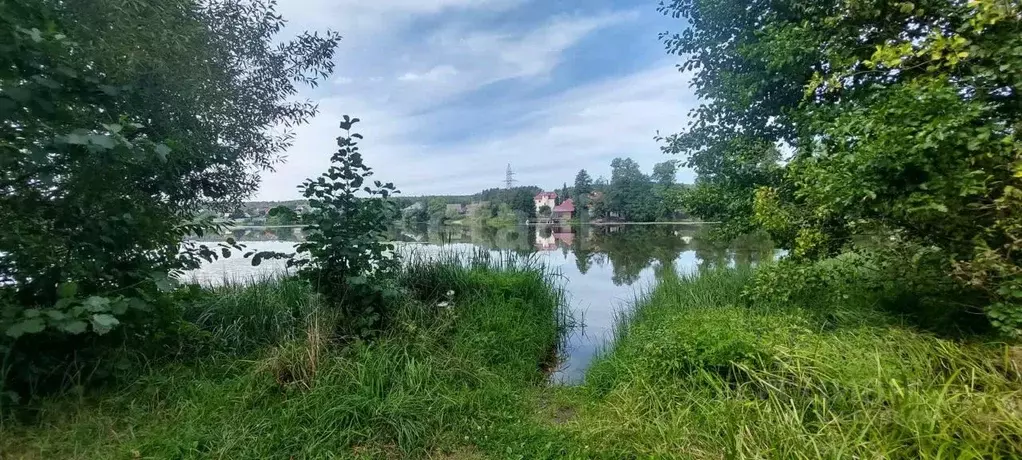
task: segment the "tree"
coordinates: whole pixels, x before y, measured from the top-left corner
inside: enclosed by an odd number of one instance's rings
[[[299,216],[294,210],[286,206],[281,205],[270,209],[267,213],[267,225],[277,225],[282,226],[293,225],[299,222]]]
[[[1022,335],[1022,272],[1020,256],[1022,143],[1016,136],[1022,124],[1022,101],[1019,97],[1022,60],[1014,50],[1022,49],[1022,6],[1017,2],[927,0],[918,2],[760,2],[753,7],[741,0],[704,1],[676,0],[661,6],[662,11],[687,20],[692,29],[663,39],[671,51],[687,58],[681,69],[695,72],[694,85],[705,101],[696,111],[698,116],[685,132],[666,138],[665,152],[685,154],[685,164],[695,169],[699,179],[685,206],[703,217],[731,219],[735,229],[765,228],[798,259],[811,261],[856,249],[853,236],[863,233],[889,235],[879,249],[868,251],[874,264],[896,280],[905,271],[906,259],[926,264],[938,278],[952,277],[962,282],[954,300],[934,290],[920,293],[951,309],[957,303],[985,309],[992,323],[1011,335]],[[777,145],[786,145],[793,155],[782,166]]]
[[[373,172],[363,161],[356,142],[363,136],[350,130],[361,120],[345,115],[339,126],[345,133],[337,139],[338,150],[331,157],[332,166],[317,180],[307,179],[300,188],[314,211],[305,230],[306,240],[297,246],[297,252],[306,256],[289,260],[289,265],[299,267],[299,274],[313,285],[342,317],[341,323],[353,334],[363,336],[379,330],[390,320],[390,307],[398,292],[386,282],[400,265],[392,245],[383,242],[388,226],[398,215],[395,203],[388,198],[397,192],[392,183],[370,182]]]
[[[46,378],[32,373],[49,368],[59,378],[59,364],[39,360],[87,360],[99,338],[119,325],[127,327],[122,334],[109,334],[102,340],[137,338],[159,330],[154,321],[173,321],[174,311],[152,312],[174,284],[170,275],[239,248],[232,240],[218,249],[183,241],[187,235],[202,235],[212,223],[193,219],[204,203],[224,213],[255,188],[258,171],[267,169],[291,139],[270,129],[303,123],[313,113],[313,106],[291,103],[296,84],[314,84],[329,73],[337,37],[305,35],[290,44],[275,36],[284,24],[269,6],[256,2],[61,2],[42,0],[13,0],[0,3],[0,137],[0,213],[8,230],[0,234],[0,326],[4,334],[0,346],[15,379]],[[17,338],[17,349],[6,338]]]
[[[575,194],[580,198],[587,195],[593,191],[593,180],[584,168],[578,172],[575,179],[574,186]]]
[[[446,210],[447,205],[446,201],[438,197],[433,197],[428,200],[428,210],[429,220],[431,223],[438,224],[442,223],[446,218]]]
[[[651,221],[655,219],[656,213],[656,205],[651,183],[648,176],[642,173],[638,164],[630,158],[616,158],[611,162],[612,172],[612,177],[606,194],[608,211],[617,213],[626,219],[636,221]]]
[[[552,212],[552,210],[550,206],[544,205],[539,208],[538,215],[541,217],[547,218],[551,216]]]
[[[565,201],[571,198],[568,187],[566,182],[564,182],[562,187],[559,198],[561,202]]]
[[[666,188],[674,185],[677,172],[677,163],[674,161],[665,161],[667,162],[662,162],[655,165],[653,171],[651,178],[656,184]]]
[[[108,85],[131,87],[119,98],[119,112],[132,114],[145,121],[142,133],[150,137],[170,140],[166,167],[178,173],[174,189],[163,186],[170,199],[196,206],[229,211],[257,189],[260,173],[270,169],[293,142],[293,127],[306,123],[318,111],[314,103],[295,99],[300,86],[316,86],[333,71],[333,53],[341,37],[332,31],[321,34],[302,32],[292,39],[279,36],[287,22],[275,12],[275,2],[264,0],[175,0],[155,1],[111,0],[78,0],[71,2],[50,2],[70,42],[76,43],[71,68],[89,68],[104,76]]]

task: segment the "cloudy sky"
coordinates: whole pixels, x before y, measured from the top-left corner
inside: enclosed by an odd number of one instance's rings
[[[657,33],[681,28],[684,24],[656,13],[656,0],[282,0],[278,10],[290,22],[289,30],[336,30],[344,36],[335,56],[337,65],[332,80],[302,95],[318,103],[321,112],[311,123],[296,129],[296,142],[276,172],[265,175],[257,200],[297,199],[297,184],[324,171],[334,150],[341,114],[361,117],[362,149],[378,180],[393,181],[405,195],[467,194],[502,185],[507,164],[511,164],[520,183],[552,189],[572,180],[579,169],[586,168],[593,177],[609,176],[609,161],[618,156],[634,158],[648,173],[654,164],[667,159],[653,139],[657,132],[672,133],[685,126],[695,99],[685,77],[676,70],[678,58],[666,55]],[[691,182],[692,173],[682,170],[678,180]]]

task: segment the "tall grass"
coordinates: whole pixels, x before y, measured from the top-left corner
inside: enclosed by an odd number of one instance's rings
[[[747,270],[719,270],[664,280],[620,317],[614,346],[602,354],[579,387],[547,387],[544,370],[570,321],[554,275],[530,259],[492,253],[410,255],[397,283],[406,291],[407,301],[397,307],[391,327],[372,342],[332,341],[337,321],[300,280],[281,279],[246,287],[237,285],[191,293],[184,313],[208,354],[158,367],[116,390],[47,399],[36,407],[32,421],[3,425],[0,450],[7,458],[664,458],[1022,458],[1022,348],[1006,344],[944,339],[909,327],[862,302],[810,305],[749,305],[741,294],[752,277]]]
[[[408,292],[407,301],[398,307],[393,327],[371,342],[337,342],[330,340],[337,321],[319,305],[311,290],[299,280],[281,279],[249,286],[230,285],[193,294],[185,314],[217,351],[206,358],[161,367],[118,389],[100,394],[47,399],[36,408],[35,422],[5,425],[0,451],[13,458],[328,458],[333,457],[392,458],[478,454],[475,440],[491,427],[507,423],[508,418],[525,419],[528,412],[523,389],[544,381],[543,367],[564,328],[562,296],[539,267],[519,259],[471,258],[411,261],[398,281]]]
[[[571,397],[580,410],[578,417],[560,429],[575,438],[574,450],[584,445],[606,457],[633,456],[711,458],[1017,458],[1022,455],[1022,393],[1019,350],[1004,344],[949,341],[899,325],[898,321],[880,325],[877,314],[864,321],[851,320],[821,328],[817,312],[799,308],[745,306],[740,297],[750,272],[726,270],[666,281],[640,301],[634,311],[619,324],[617,345],[588,372],[584,389]]]

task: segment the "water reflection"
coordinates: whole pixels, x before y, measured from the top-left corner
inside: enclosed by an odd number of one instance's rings
[[[601,267],[609,266],[613,271],[613,284],[618,285],[632,285],[641,280],[641,271],[652,267],[658,276],[677,271],[676,263],[684,253],[691,251],[696,265],[681,267],[686,270],[693,268],[702,269],[725,266],[752,266],[765,257],[773,257],[773,246],[766,237],[748,236],[727,244],[713,241],[709,236],[710,227],[700,225],[653,225],[577,226],[539,225],[527,227],[497,228],[460,226],[405,229],[393,232],[394,241],[438,245],[465,243],[492,250],[508,250],[524,254],[533,253],[560,252],[566,257],[573,254],[575,269],[585,276],[594,265]]]
[[[431,248],[448,247],[460,250],[484,249],[515,252],[536,257],[558,273],[575,315],[583,320],[585,327],[573,332],[569,338],[562,368],[554,375],[554,380],[570,382],[580,379],[592,358],[611,336],[616,311],[630,307],[639,291],[650,287],[659,279],[719,267],[749,266],[776,255],[768,238],[748,236],[725,245],[709,238],[710,227],[699,225],[558,226],[548,225],[499,228],[462,226],[434,227],[423,225],[418,227],[393,229],[389,237],[396,242]],[[301,232],[291,228],[267,229],[237,229],[230,235],[255,249],[285,251],[301,238]],[[249,278],[280,269],[276,265],[252,267],[245,260],[216,262],[192,274],[199,281],[216,281],[225,277]]]

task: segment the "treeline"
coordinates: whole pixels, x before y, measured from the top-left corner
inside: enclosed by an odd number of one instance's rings
[[[677,161],[667,161],[656,164],[650,174],[645,174],[634,160],[627,158],[616,158],[611,163],[611,176],[609,180],[603,177],[595,179],[585,170],[580,170],[572,183],[565,182],[561,188],[547,191],[557,193],[556,205],[571,199],[576,210],[574,220],[585,221],[596,219],[641,222],[652,222],[685,219],[689,216],[682,210],[682,198],[688,190],[687,185],[676,183]],[[468,219],[473,222],[495,225],[508,225],[550,215],[538,216],[534,199],[543,189],[536,186],[522,186],[509,189],[501,188],[488,189],[473,195],[404,197],[393,198],[399,207],[404,210],[403,217],[407,223],[441,223],[446,221]],[[448,205],[465,206],[453,211]]]
[[[704,100],[688,130],[664,139],[666,153],[684,155],[684,163],[698,174],[696,186],[683,200],[684,206],[703,218],[726,221],[723,233],[729,237],[761,227],[792,252],[782,265],[760,272],[752,296],[763,299],[854,297],[863,292],[881,293],[891,307],[929,326],[959,331],[981,320],[1012,337],[1022,336],[1022,96],[1022,6],[1017,1],[829,2],[770,1],[750,8],[747,1],[697,2],[677,0],[662,4],[661,12],[685,19],[690,26],[684,33],[664,36],[669,50],[685,59],[680,69],[694,73],[693,85]]]
[[[536,217],[534,197],[543,190],[535,186],[522,186],[509,189],[496,188],[484,190],[473,195],[449,196],[395,197],[394,201],[402,210],[402,219],[407,224],[437,224],[468,219],[475,223],[498,226],[510,225],[532,219]],[[448,205],[455,205],[453,209]]]

